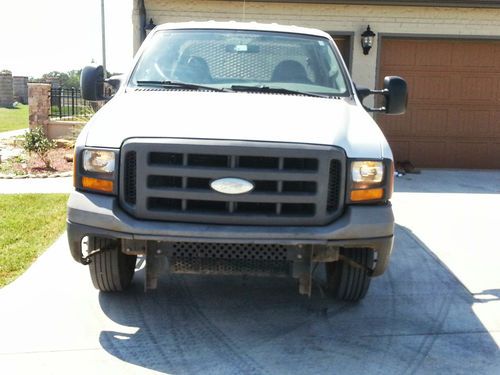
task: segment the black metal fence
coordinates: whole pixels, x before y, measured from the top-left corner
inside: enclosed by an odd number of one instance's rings
[[[79,89],[73,88],[69,89],[65,88],[51,88],[51,106],[50,117],[53,118],[69,120],[86,119],[90,118],[94,112],[89,102],[83,100]]]

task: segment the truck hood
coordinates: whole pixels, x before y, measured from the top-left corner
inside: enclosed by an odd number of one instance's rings
[[[379,158],[390,157],[387,143],[379,128],[365,110],[353,100],[349,98],[320,98],[303,96],[245,93],[206,92],[171,90],[143,90],[121,92],[93,116],[86,129],[86,146],[119,148],[126,139],[135,137],[240,140],[334,145],[343,148],[349,157]]]

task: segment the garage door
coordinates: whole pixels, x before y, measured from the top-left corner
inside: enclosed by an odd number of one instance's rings
[[[460,168],[500,168],[500,41],[407,39],[383,38],[381,48],[379,77],[381,81],[385,75],[400,75],[407,80],[409,87],[409,104],[407,114],[400,116],[379,115],[378,121],[392,147],[396,160],[403,161],[407,160],[419,167]]]

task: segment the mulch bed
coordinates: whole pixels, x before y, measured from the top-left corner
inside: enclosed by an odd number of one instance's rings
[[[0,178],[18,178],[22,176],[31,177],[43,177],[62,176],[69,175],[72,170],[73,162],[72,164],[73,148],[59,147],[49,151],[48,155],[51,167],[47,168],[45,164],[37,155],[33,153],[29,155],[23,151],[23,152],[20,156],[8,159],[0,164]],[[71,157],[70,162],[65,157]]]

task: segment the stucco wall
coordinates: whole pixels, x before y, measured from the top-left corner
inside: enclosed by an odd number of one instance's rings
[[[318,28],[331,32],[355,33],[353,46],[352,74],[356,84],[374,88],[377,71],[378,43],[376,43],[368,56],[363,55],[360,43],[360,35],[369,24],[378,37],[382,34],[445,36],[461,37],[465,36],[490,37],[500,38],[500,9],[440,8],[422,7],[316,4],[287,4],[241,1],[149,0],[145,0],[147,19],[152,18],[156,24],[171,22],[198,20],[225,20],[271,22]],[[135,40],[139,29],[135,28]]]

